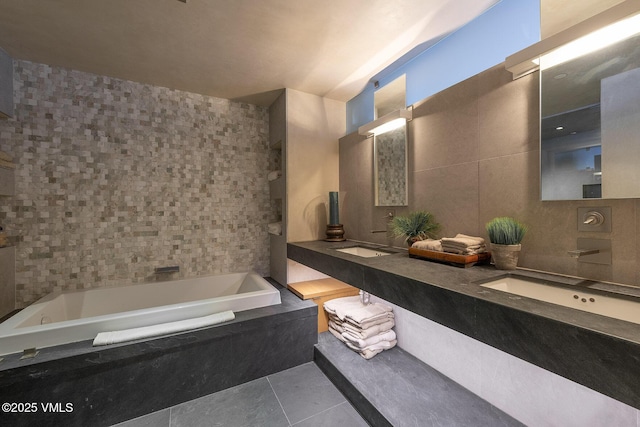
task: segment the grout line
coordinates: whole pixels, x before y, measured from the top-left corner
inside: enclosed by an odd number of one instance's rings
[[[272,385],[270,381],[268,376],[265,377],[270,386],[271,389],[279,404],[284,415],[287,420],[288,424],[289,427],[292,426],[291,422],[288,417],[279,398]]]
[[[349,403],[347,400],[344,400],[344,401],[331,407],[324,410],[301,420],[291,426],[294,426],[302,422],[314,417],[331,410],[339,406]]]

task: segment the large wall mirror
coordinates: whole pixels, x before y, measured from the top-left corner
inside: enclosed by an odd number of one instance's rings
[[[640,34],[606,48],[541,71],[541,194],[542,200],[566,200],[608,198],[640,198]]]
[[[407,206],[408,202],[407,139],[406,124],[397,129],[374,136],[374,174],[375,206]],[[374,97],[375,119],[406,107],[406,80],[404,74],[375,92]]]

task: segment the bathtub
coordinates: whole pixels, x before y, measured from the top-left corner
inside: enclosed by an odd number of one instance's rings
[[[281,303],[279,291],[263,278],[254,272],[213,275],[165,282],[156,282],[129,286],[70,291],[54,292],[35,302],[0,324],[0,355],[21,352],[26,349],[47,347],[95,338],[98,333],[147,326],[205,316],[228,310],[237,312]]]

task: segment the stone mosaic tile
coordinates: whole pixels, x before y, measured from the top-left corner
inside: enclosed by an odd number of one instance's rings
[[[6,227],[12,242],[17,245],[16,276],[18,306],[23,306],[52,291],[119,285],[153,280],[153,269],[160,266],[180,265],[179,277],[253,269],[264,276],[269,274],[269,239],[266,225],[277,217],[271,208],[267,175],[273,165],[268,146],[268,113],[267,108],[24,61],[14,61],[15,118],[0,122],[0,149],[10,154],[16,162],[16,196],[0,198],[0,223]]]

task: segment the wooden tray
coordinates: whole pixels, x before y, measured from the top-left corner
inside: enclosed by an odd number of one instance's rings
[[[425,250],[411,247],[408,250],[410,256],[412,257],[424,259],[432,261],[450,264],[459,267],[467,268],[477,264],[489,263],[492,255],[488,252],[482,253],[475,255],[462,255],[445,252]]]

